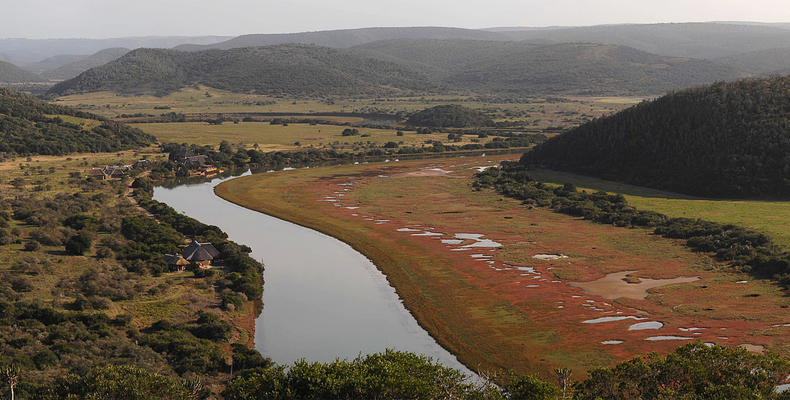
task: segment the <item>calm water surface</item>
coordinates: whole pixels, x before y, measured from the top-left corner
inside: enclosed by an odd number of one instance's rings
[[[287,364],[302,358],[311,361],[327,362],[340,358],[353,358],[360,354],[380,352],[388,348],[425,354],[467,374],[472,374],[454,356],[438,345],[407,311],[393,289],[371,261],[343,242],[313,230],[232,204],[215,195],[212,189],[224,180],[218,179],[208,183],[183,185],[173,188],[156,187],[153,198],[205,223],[218,226],[228,234],[231,240],[252,247],[252,257],[265,262],[264,309],[256,322],[255,345],[258,350],[278,363]]]

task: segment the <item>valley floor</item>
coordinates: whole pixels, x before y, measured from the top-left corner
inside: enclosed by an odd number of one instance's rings
[[[693,341],[741,346],[756,352],[770,350],[788,356],[790,348],[784,339],[789,330],[787,315],[790,299],[769,282],[718,271],[718,266],[709,256],[691,251],[678,241],[663,239],[646,230],[600,225],[537,208],[529,208],[490,191],[473,191],[471,185],[475,171],[494,165],[508,156],[403,161],[306,169],[258,174],[229,181],[217,187],[217,194],[234,203],[316,229],[341,239],[370,258],[384,272],[418,322],[468,366],[476,370],[509,369],[550,377],[553,367],[571,367],[582,377],[584,371],[653,351],[666,352],[683,343]]]

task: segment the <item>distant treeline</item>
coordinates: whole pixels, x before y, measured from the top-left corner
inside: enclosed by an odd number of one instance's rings
[[[137,129],[91,114],[56,105],[45,103],[29,95],[7,89],[0,88],[0,153],[57,155],[79,152],[109,152],[137,148],[154,143],[155,138]],[[89,128],[77,123],[65,121],[66,116],[84,119],[95,126]]]
[[[701,252],[714,253],[716,259],[726,262],[735,270],[749,273],[758,278],[774,280],[786,287],[790,287],[790,252],[774,243],[768,236],[737,226],[687,218],[672,218],[656,212],[638,210],[628,204],[625,198],[619,194],[580,191],[571,184],[555,187],[532,179],[524,166],[514,162],[503,162],[501,168],[492,168],[477,174],[476,189],[490,187],[507,196],[524,201],[524,205],[548,207],[558,212],[600,223],[624,227],[641,227],[652,228],[656,234],[669,238],[685,240],[688,247]]]
[[[790,198],[790,84],[790,77],[774,77],[767,79],[751,79],[676,92],[653,101],[643,103],[612,116],[595,120],[550,140],[524,155],[521,163],[575,172],[633,184],[695,195],[715,197]]]

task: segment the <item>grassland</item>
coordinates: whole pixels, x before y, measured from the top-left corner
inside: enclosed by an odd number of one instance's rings
[[[489,191],[473,192],[470,185],[474,167],[491,165],[503,158],[462,158],[319,168],[255,175],[226,182],[215,189],[220,196],[235,203],[325,232],[348,243],[374,261],[386,275],[418,322],[465,364],[480,369],[512,369],[549,376],[552,367],[567,366],[579,372],[651,351],[670,351],[679,341],[645,341],[648,336],[675,335],[694,340],[733,345],[752,345],[790,355],[790,348],[782,338],[787,328],[774,326],[783,323],[790,300],[769,282],[749,281],[746,275],[718,273],[717,264],[705,255],[689,251],[681,242],[663,239],[645,230],[598,225],[540,208],[528,208]],[[621,271],[634,271],[628,280],[700,277],[699,281],[653,288],[645,299],[621,298],[609,301],[570,285],[574,281],[592,281]],[[433,236],[414,236],[403,227],[441,233],[440,239],[451,239],[455,233],[477,233],[504,245],[500,248],[473,248],[466,252],[457,249],[470,243],[445,244]],[[661,330],[631,331],[629,321],[585,325],[584,320],[617,315],[636,316],[663,323]],[[555,260],[539,260],[533,256],[543,254],[568,256]],[[328,196],[337,196],[338,202],[320,201]],[[618,345],[605,345],[610,339],[624,342]],[[693,334],[680,328],[702,328]],[[474,252],[488,257],[469,257]]]
[[[155,115],[172,112],[189,114],[196,113],[292,113],[296,114],[313,113],[384,113],[391,114],[415,112],[439,104],[458,104],[486,112],[496,121],[521,121],[524,129],[537,130],[560,127],[570,127],[590,119],[615,112],[641,101],[641,98],[625,97],[593,97],[549,98],[535,97],[512,102],[508,99],[480,99],[467,96],[433,96],[429,97],[321,99],[282,98],[260,95],[234,93],[205,87],[192,87],[182,89],[164,97],[148,96],[120,96],[110,92],[98,92],[86,94],[65,96],[57,99],[57,103],[111,117],[141,113]]]
[[[557,184],[572,183],[582,188],[623,194],[631,205],[639,209],[656,211],[674,217],[697,218],[717,222],[742,226],[769,235],[776,243],[790,247],[790,201],[736,200],[718,200],[699,198],[679,194],[603,180],[595,178],[562,172],[543,170],[534,170],[529,173],[533,178],[544,182]]]
[[[216,146],[223,140],[234,144],[241,143],[251,146],[257,143],[261,150],[290,150],[313,147],[317,148],[360,149],[372,144],[381,146],[389,142],[394,142],[400,145],[419,147],[427,142],[436,141],[461,145],[476,142],[483,144],[491,140],[491,138],[478,138],[474,135],[465,135],[461,142],[449,141],[446,134],[417,134],[413,131],[404,131],[402,136],[397,136],[397,131],[393,129],[380,129],[358,128],[360,135],[350,136],[342,136],[342,131],[348,127],[338,125],[304,124],[273,125],[266,122],[254,122],[224,123],[220,125],[214,125],[204,122],[185,122],[181,123],[161,123],[139,124],[135,126],[154,136],[161,142],[169,142]]]

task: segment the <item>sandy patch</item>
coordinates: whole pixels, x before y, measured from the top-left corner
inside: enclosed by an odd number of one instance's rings
[[[693,282],[699,280],[699,277],[683,277],[668,279],[656,279],[640,278],[638,283],[628,283],[624,280],[627,276],[637,271],[626,271],[609,274],[603,278],[594,281],[586,282],[569,282],[571,286],[582,288],[587,293],[609,299],[626,298],[639,300],[643,300],[647,298],[650,289],[668,285]]]

